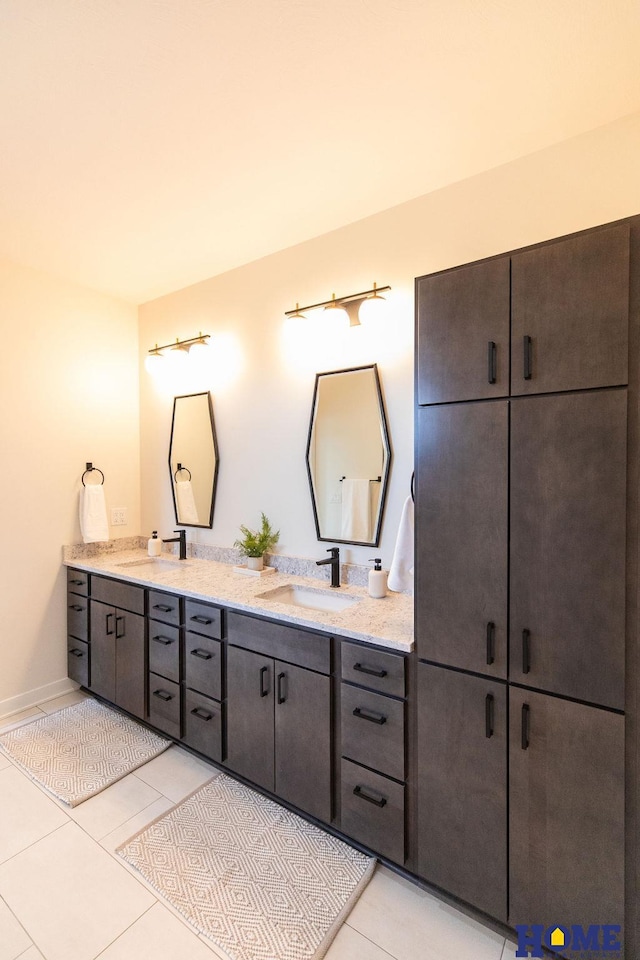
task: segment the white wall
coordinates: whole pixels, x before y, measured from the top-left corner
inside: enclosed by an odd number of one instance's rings
[[[105,471],[107,505],[128,507],[129,525],[112,529],[112,537],[139,533],[139,448],[137,318],[135,307],[6,261],[0,261],[0,308],[2,347],[0,354],[0,482],[1,523],[0,582],[2,586],[2,653],[0,669],[0,716],[52,695],[66,684],[66,577],[60,562],[62,544],[81,541],[77,506],[80,478],[87,460]]]
[[[140,355],[154,345],[203,331],[211,334],[214,349],[225,357],[222,371],[180,383],[153,380],[143,372],[141,384],[142,502],[143,533],[157,527],[165,534],[174,528],[167,464],[172,393],[211,388],[220,450],[219,486],[212,531],[189,531],[188,539],[223,546],[232,545],[239,524],[257,525],[261,509],[281,531],[280,552],[321,557],[326,546],[317,542],[308,492],[304,458],[315,372],[377,361],[387,405],[394,458],[381,546],[376,552],[389,565],[403,501],[408,494],[413,458],[413,280],[417,276],[640,212],[640,113],[616,123],[490,171],[147,304],[140,308]],[[359,328],[324,337],[318,331],[323,317],[311,320],[304,336],[302,322],[284,324],[283,312],[295,306],[370,288],[372,282],[391,285],[391,316],[384,331]],[[345,548],[345,558],[364,563],[371,555],[371,548]],[[223,351],[231,342],[238,352],[235,358]]]

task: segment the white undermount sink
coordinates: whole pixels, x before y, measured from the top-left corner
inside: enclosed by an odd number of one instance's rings
[[[131,568],[149,566],[160,570],[167,569],[178,569],[184,566],[188,562],[183,560],[173,560],[156,557],[148,557],[124,562],[117,564],[118,567],[127,568]]]
[[[314,610],[340,612],[359,602],[359,597],[348,596],[334,591],[330,592],[291,584],[284,585],[257,595],[257,599],[269,600],[292,605],[298,607]]]

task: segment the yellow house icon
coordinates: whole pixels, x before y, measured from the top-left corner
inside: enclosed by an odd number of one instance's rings
[[[550,938],[550,946],[555,947],[563,947],[565,944],[565,935],[561,929],[558,927],[552,931]]]

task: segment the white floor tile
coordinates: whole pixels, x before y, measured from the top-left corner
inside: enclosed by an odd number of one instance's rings
[[[155,902],[154,897],[103,849],[73,822],[67,824],[0,866],[0,894],[48,960],[92,960],[119,936]]]
[[[345,924],[341,928],[326,955],[326,960],[391,960],[391,955],[369,940],[360,933]]]
[[[503,937],[387,869],[379,867],[370,883],[347,919],[347,923],[380,946],[398,960],[471,960],[500,960],[504,941]]]
[[[161,904],[157,903],[131,926],[100,955],[99,960],[212,960],[212,951],[183,922],[178,919]]]
[[[4,733],[30,722],[35,719],[41,718],[45,714],[37,706],[23,711],[16,713],[4,718],[0,723],[0,734]]]
[[[69,816],[94,838],[99,840],[162,797],[158,792],[133,774],[129,774],[90,799],[69,810]]]
[[[20,955],[20,957],[16,960],[44,960],[43,956],[35,946],[31,946],[27,951]]]
[[[171,747],[147,763],[136,772],[137,776],[156,790],[176,803],[191,793],[218,773],[217,769],[176,746]]]
[[[50,714],[80,702],[89,696],[81,690],[77,690],[40,704],[40,708],[45,714]]]
[[[31,946],[31,939],[9,909],[4,900],[0,899],[0,960],[15,960]]]
[[[4,769],[9,766],[11,766],[12,762],[9,758],[7,754],[6,754],[0,750],[0,770]]]
[[[69,822],[67,814],[59,808],[55,802],[44,794],[42,790],[15,766],[11,765],[0,771],[0,863],[4,862],[37,841]]]
[[[124,843],[174,806],[174,802],[165,797],[160,797],[135,816],[125,822],[100,840],[101,846],[113,853],[117,847]]]

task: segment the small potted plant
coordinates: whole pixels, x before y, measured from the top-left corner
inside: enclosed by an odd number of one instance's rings
[[[270,551],[279,539],[279,532],[272,529],[269,521],[265,514],[261,512],[261,527],[259,531],[254,531],[243,525],[239,526],[243,538],[235,541],[234,545],[247,558],[247,569],[262,571],[264,564],[264,554]]]

